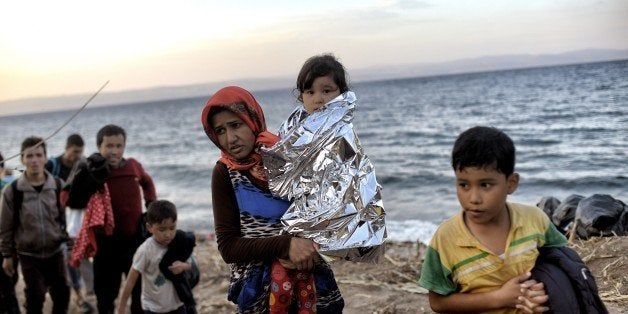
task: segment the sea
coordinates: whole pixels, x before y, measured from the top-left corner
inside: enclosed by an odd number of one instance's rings
[[[428,242],[439,223],[459,211],[450,159],[451,148],[458,134],[468,128],[478,125],[492,126],[503,130],[514,140],[517,151],[516,171],[521,175],[520,187],[508,200],[536,205],[543,196],[553,196],[563,200],[570,195],[607,194],[626,203],[628,199],[628,60],[619,61],[388,80],[354,83],[351,87],[358,97],[354,125],[364,150],[374,164],[386,211],[388,235],[391,240]],[[128,132],[125,156],[138,159],[153,178],[159,198],[172,200],[179,209],[179,227],[211,236],[213,229],[211,194],[211,174],[220,152],[209,140],[202,129],[200,118],[201,111],[210,94],[199,97],[86,108],[59,132],[47,141],[49,156],[61,155],[67,135],[78,131],[86,139],[86,155],[96,151],[95,137],[99,128],[110,123],[122,126]],[[0,116],[0,150],[5,157],[18,153],[21,141],[28,135],[49,136],[74,114],[75,109],[15,116]],[[264,109],[269,129],[274,132],[297,104],[292,88],[252,91]],[[7,161],[7,167],[22,169],[19,158]]]

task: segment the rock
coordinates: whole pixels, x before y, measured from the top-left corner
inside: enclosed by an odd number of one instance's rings
[[[561,203],[556,197],[550,196],[543,196],[539,202],[536,206],[543,210],[546,214],[551,219],[553,214],[555,210]]]
[[[573,222],[575,217],[575,212],[579,202],[584,198],[584,196],[573,194],[565,199],[554,211],[551,219],[554,224],[558,227],[559,231],[565,233],[569,230],[570,226]]]
[[[626,224],[626,216],[627,206],[621,201],[616,199],[609,195],[601,194],[595,194],[581,200],[578,204],[575,215],[577,223],[577,233],[579,237],[587,239],[592,236],[609,236],[614,234],[619,235],[625,235],[628,228]]]

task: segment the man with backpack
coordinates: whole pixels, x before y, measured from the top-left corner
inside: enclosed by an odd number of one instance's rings
[[[64,153],[58,156],[49,158],[45,165],[45,169],[56,177],[61,178],[66,182],[71,173],[75,172],[79,162],[84,161],[83,155],[84,147],[84,142],[82,137],[78,134],[72,134],[67,138]]]
[[[86,160],[83,156],[84,146],[84,139],[78,134],[75,133],[68,136],[63,154],[56,157],[50,157],[45,165],[45,169],[55,177],[63,180],[69,186],[72,182],[79,169],[86,164]],[[78,268],[75,268],[68,264],[68,272],[70,276],[71,284],[76,296],[76,304],[79,308],[81,313],[90,313],[94,311],[93,306],[84,299],[82,288],[84,283],[88,293],[93,291],[93,267],[90,259],[82,259]],[[80,230],[85,212],[85,208],[78,208],[66,207],[66,213],[67,229],[70,240],[67,244],[67,251],[66,258],[69,262],[69,256],[76,238]]]
[[[21,144],[21,162],[26,168],[23,175],[4,189],[0,201],[0,252],[3,256],[2,267],[7,276],[12,277],[16,270],[12,257],[17,254],[24,279],[27,313],[42,313],[45,295],[49,291],[53,304],[53,313],[67,313],[70,293],[66,278],[66,270],[63,253],[63,243],[68,239],[65,227],[65,214],[59,200],[59,195],[63,182],[52,175],[44,169],[46,158],[46,146],[41,137],[28,137]]]

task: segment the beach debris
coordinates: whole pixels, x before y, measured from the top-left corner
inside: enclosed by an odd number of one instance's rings
[[[552,217],[555,210],[561,203],[560,200],[555,197],[551,196],[545,196],[541,198],[541,200],[535,205],[540,208],[545,212],[547,216]]]
[[[586,197],[580,195],[572,194],[559,204],[550,217],[552,221],[558,228],[562,233],[566,234],[570,229],[575,217],[575,213],[579,202]]]
[[[580,238],[587,238],[595,236],[625,235],[628,230],[628,207],[620,200],[618,200],[609,195],[603,194],[596,194],[581,200],[578,204],[575,215],[575,219],[577,226],[576,230],[577,234]]]
[[[622,303],[628,301],[628,261],[628,237],[624,236],[610,236],[606,237],[591,237],[588,239],[576,239],[570,246],[581,256],[583,260],[595,275],[600,297],[605,302],[611,302]]]
[[[619,236],[628,235],[628,206],[622,201],[605,194],[594,194],[588,197],[574,194],[569,196],[562,202],[557,202],[556,198],[549,196],[545,196],[537,203],[537,207],[541,208],[550,218],[552,222],[563,234],[568,235],[570,244],[576,238],[586,239],[590,237],[603,236]]]

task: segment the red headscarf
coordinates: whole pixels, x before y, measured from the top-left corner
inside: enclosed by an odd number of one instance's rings
[[[251,93],[244,89],[236,86],[228,86],[217,91],[207,102],[202,112],[201,121],[205,132],[210,139],[221,151],[221,156],[220,160],[230,168],[236,170],[248,170],[253,177],[263,181],[267,181],[266,172],[262,165],[262,158],[256,149],[251,152],[247,158],[239,160],[234,158],[227,150],[220,146],[217,136],[211,123],[211,118],[219,108],[228,110],[232,112],[242,119],[252,131],[256,137],[256,147],[263,146],[269,147],[275,144],[278,140],[277,136],[267,131],[266,123],[262,109]]]

